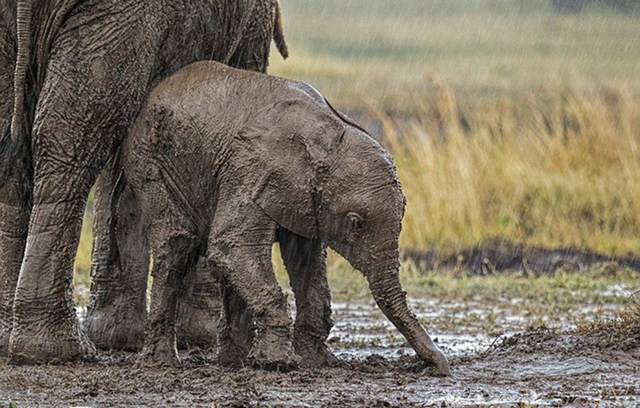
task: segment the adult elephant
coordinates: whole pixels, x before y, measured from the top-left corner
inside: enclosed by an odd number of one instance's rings
[[[2,224],[0,278],[1,283],[0,349],[7,350],[7,335],[9,329],[8,352],[13,362],[69,361],[91,355],[92,344],[82,333],[75,315],[71,293],[72,268],[79,237],[82,215],[88,193],[102,169],[118,148],[151,87],[181,67],[196,60],[213,59],[239,66],[264,70],[274,29],[277,6],[276,0],[193,0],[187,1],[87,0],[15,1],[3,0],[3,36],[8,37],[8,51],[3,50],[1,64],[14,64],[14,115],[10,133],[5,122],[0,146],[0,187],[3,191],[0,209]],[[2,118],[8,118],[6,99],[2,105]],[[13,15],[16,16],[15,37],[11,38]],[[7,311],[13,307],[13,325]],[[12,91],[2,88],[3,98]]]
[[[94,190],[94,234],[91,269],[92,285],[84,328],[91,341],[99,348],[108,349],[138,350],[142,346],[144,321],[146,312],[146,294],[149,265],[148,247],[139,220],[139,215],[133,206],[129,188],[123,181],[119,164],[111,160],[99,177]],[[178,343],[181,348],[199,347],[207,349],[216,348],[217,319],[211,317],[219,315],[221,304],[217,292],[209,290],[213,284],[208,273],[190,273],[181,292],[177,325]],[[263,2],[257,5],[263,9],[253,13],[242,33],[240,49],[229,61],[229,65],[245,69],[266,72],[267,64],[265,48],[269,46],[272,30],[274,40],[281,54],[286,57],[288,52],[284,38],[279,3]],[[275,4],[274,22],[264,17]],[[119,200],[111,201],[115,190],[119,190]]]

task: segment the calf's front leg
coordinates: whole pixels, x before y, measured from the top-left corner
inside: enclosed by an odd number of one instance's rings
[[[278,233],[278,240],[280,244],[281,255],[287,271],[295,297],[296,305],[296,317],[294,327],[294,345],[296,352],[302,359],[302,364],[311,367],[333,365],[338,362],[327,346],[326,342],[333,324],[331,316],[331,297],[326,274],[326,250],[319,239],[308,239],[281,228]]]
[[[247,359],[250,364],[264,369],[286,371],[298,368],[300,358],[295,354],[292,342],[292,323],[287,302],[275,278],[271,261],[271,250],[275,235],[275,223],[258,207],[245,196],[223,191],[217,210],[210,234],[208,245],[208,260],[222,274],[222,284],[227,285],[242,302],[231,302],[237,306],[245,303],[254,321],[256,333],[249,351]]]

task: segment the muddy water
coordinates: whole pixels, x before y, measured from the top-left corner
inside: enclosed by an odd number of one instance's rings
[[[372,300],[371,302],[334,302],[332,306],[335,323],[329,338],[329,343],[334,353],[339,357],[344,359],[363,358],[376,354],[386,358],[398,358],[405,355],[412,355],[413,352],[402,336],[384,316]],[[465,333],[460,329],[457,333],[436,331],[432,331],[434,339],[448,356],[452,356],[486,349],[496,339],[485,334],[479,333]],[[434,319],[446,313],[445,306],[435,301],[426,301],[419,299],[410,299],[409,302],[412,309],[427,328]],[[468,310],[460,314],[468,316],[477,316],[480,320],[484,311],[476,310]],[[460,305],[451,304],[450,308],[456,308]]]
[[[473,300],[462,303],[419,298],[408,298],[409,305],[441,348],[450,356],[463,356],[484,351],[502,338],[524,331],[528,328],[542,325],[546,327],[568,330],[576,328],[578,324],[599,319],[613,319],[622,307],[613,301],[613,297],[627,297],[633,295],[633,289],[621,284],[612,284],[601,292],[602,296],[611,296],[612,302],[578,306],[564,313],[545,314],[545,308],[540,309],[540,315],[532,315],[530,311],[519,306],[525,301],[517,298],[510,299],[509,303],[499,306],[478,300]],[[332,306],[335,323],[328,341],[334,353],[342,358],[365,358],[376,353],[386,358],[394,358],[413,353],[401,335],[372,301],[333,302]]]
[[[496,326],[507,334],[521,332],[537,317],[528,315],[517,298],[499,308],[475,300],[461,304],[413,298],[410,302],[412,308],[451,358],[453,376],[446,378],[432,377],[432,370],[413,358],[413,353],[372,302],[335,302],[333,306],[335,322],[329,344],[343,362],[341,367],[318,370],[303,370],[285,374],[249,369],[231,370],[216,366],[214,356],[183,355],[185,366],[181,368],[142,369],[135,366],[135,355],[130,353],[101,353],[97,362],[60,366],[20,367],[8,366],[0,359],[0,408],[14,402],[19,407],[66,407],[75,406],[98,407],[151,406],[192,407],[430,407],[555,407],[640,407],[640,342],[617,346],[616,337],[605,346],[592,336],[560,334],[547,330],[535,330],[509,337],[495,333]],[[545,322],[552,326],[562,325],[573,317],[551,316]],[[616,309],[615,305],[599,305],[598,310],[604,315]],[[609,291],[625,290],[611,287]]]

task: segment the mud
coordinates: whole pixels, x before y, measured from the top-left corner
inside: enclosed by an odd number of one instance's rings
[[[445,254],[435,249],[421,250],[404,249],[400,255],[404,262],[412,262],[421,271],[456,268],[464,271],[471,275],[489,275],[500,272],[511,271],[519,271],[525,276],[538,276],[555,273],[559,268],[566,272],[574,272],[579,273],[594,265],[609,264],[615,269],[621,267],[640,271],[640,258],[631,256],[621,257],[608,256],[592,251],[575,248],[549,248],[512,243],[507,240],[497,239],[491,239],[478,245]]]
[[[496,337],[480,333],[479,328],[469,325],[453,331],[440,330],[435,337],[452,362],[453,377],[433,377],[434,369],[417,360],[413,352],[371,303],[337,303],[333,307],[336,324],[331,333],[330,346],[341,362],[338,367],[316,370],[304,370],[283,374],[250,369],[229,370],[216,365],[215,357],[196,350],[180,356],[185,364],[183,368],[162,369],[136,368],[134,353],[100,353],[98,362],[63,366],[10,366],[0,360],[0,407],[14,402],[17,406],[76,407],[167,406],[178,407],[300,407],[313,406],[342,407],[475,407],[479,406],[514,407],[540,406],[601,407],[638,406],[640,402],[640,328],[602,328],[598,330],[565,332],[546,328],[524,331],[527,321],[523,316],[513,315],[505,327],[519,333]],[[438,308],[456,308],[455,304],[432,303],[419,299],[410,299],[411,305],[424,323],[443,313]],[[482,304],[467,309],[467,313],[482,313]]]

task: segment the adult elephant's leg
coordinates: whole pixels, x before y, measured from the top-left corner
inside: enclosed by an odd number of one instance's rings
[[[220,283],[212,274],[205,257],[201,257],[195,267],[190,269],[185,278],[178,300],[178,311],[176,321],[176,332],[178,348],[187,349],[196,347],[206,350],[214,350],[217,345],[217,325],[220,318],[222,303],[220,296]]]
[[[326,251],[319,240],[313,240],[302,237],[285,230],[280,230],[278,236],[282,257],[287,270],[295,297],[296,307],[296,317],[294,327],[294,345],[296,352],[302,359],[302,364],[308,366],[321,366],[334,364],[337,360],[327,347],[326,342],[333,323],[331,316],[331,297],[326,275]]]
[[[92,345],[83,335],[79,328],[72,297],[72,275],[73,261],[79,239],[82,215],[89,187],[76,167],[44,159],[40,151],[36,159],[34,201],[28,232],[27,244],[14,300],[14,324],[10,339],[9,350],[12,363],[27,363],[45,361],[65,361],[79,359],[91,353]],[[41,125],[33,130],[37,132],[50,131]]]
[[[28,164],[27,157],[22,157],[10,176],[0,188],[0,356],[6,356],[8,352],[9,340],[13,324],[13,302],[25,245],[29,220],[30,200],[30,182],[25,168]]]
[[[80,233],[81,221],[88,193],[103,166],[118,144],[117,135],[125,135],[143,97],[150,75],[148,47],[143,47],[145,40],[142,27],[113,19],[90,19],[94,9],[86,8],[68,19],[69,32],[61,32],[53,45],[47,68],[47,78],[41,90],[32,132],[32,145],[34,186],[33,203],[25,253],[14,299],[14,324],[9,347],[12,362],[63,361],[74,360],[90,354],[93,346],[80,329],[74,310],[72,295],[72,268]],[[120,35],[128,41],[103,42]]]
[[[87,316],[84,322],[84,329],[97,348],[110,349],[138,350],[142,347],[146,306],[146,293],[149,262],[149,254],[147,242],[142,230],[139,210],[135,203],[130,189],[122,176],[121,167],[117,160],[112,160],[99,176],[94,191],[94,233],[91,270],[92,284]],[[115,216],[111,215],[112,207],[116,208]],[[114,197],[114,192],[120,193],[118,197]]]

